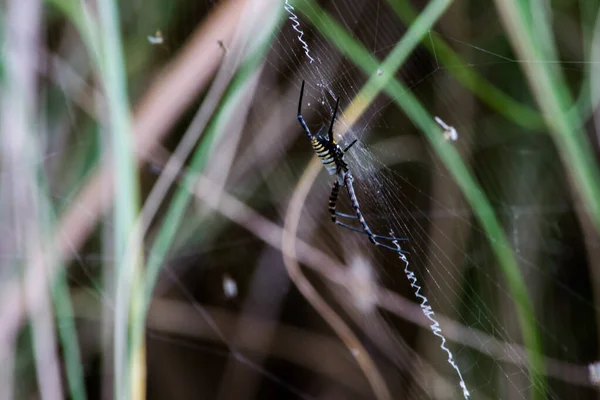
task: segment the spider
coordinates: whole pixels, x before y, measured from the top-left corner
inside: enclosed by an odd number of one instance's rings
[[[304,80],[302,83],[298,107],[298,113],[297,117],[303,129],[310,141],[313,149],[330,175],[336,176],[329,198],[329,204],[328,208],[332,222],[345,228],[367,235],[371,243],[398,253],[404,253],[404,251],[381,242],[385,240],[389,241],[406,240],[388,236],[377,235],[372,232],[365,219],[360,209],[360,206],[353,185],[354,178],[347,164],[344,160],[345,153],[355,144],[357,140],[352,141],[345,149],[342,149],[333,138],[333,128],[339,104],[339,98],[337,99],[328,132],[326,136],[322,134],[323,125],[316,135],[312,134],[302,116],[301,109],[305,83]],[[341,187],[345,187],[356,215],[352,215],[346,214],[336,211],[336,205],[339,193]],[[337,217],[341,217],[354,219],[358,219],[363,228],[358,228],[347,224],[338,220]]]

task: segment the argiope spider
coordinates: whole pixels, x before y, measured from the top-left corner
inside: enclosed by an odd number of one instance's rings
[[[352,142],[343,150],[334,140],[332,131],[339,104],[339,98],[337,99],[335,109],[333,113],[327,136],[321,133],[323,128],[322,127],[316,135],[312,134],[301,114],[301,110],[305,81],[302,82],[297,118],[310,141],[313,149],[330,175],[335,175],[337,179],[334,183],[329,199],[329,211],[332,222],[345,228],[361,233],[366,234],[371,242],[376,245],[397,252],[405,253],[396,247],[392,247],[378,240],[396,241],[408,239],[401,239],[390,236],[377,235],[372,232],[365,220],[360,208],[358,200],[353,187],[353,176],[343,158],[345,153],[356,143],[356,139]],[[355,211],[356,215],[350,215],[342,213],[336,211],[336,203],[338,198],[340,187],[346,187],[351,203]],[[347,218],[358,219],[363,228],[361,229],[347,224],[338,220],[337,217],[343,217]]]

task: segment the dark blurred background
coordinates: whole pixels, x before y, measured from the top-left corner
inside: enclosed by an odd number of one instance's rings
[[[474,399],[590,399],[598,397],[597,300],[600,287],[598,189],[598,4],[589,1],[347,0],[342,1],[268,0],[81,2],[74,0],[6,0],[0,4],[0,95],[1,135],[0,216],[2,223],[0,302],[0,398],[142,399],[450,399],[466,397],[461,378]],[[319,163],[296,117],[302,81],[307,82],[301,112],[313,134],[329,126],[338,97],[341,105],[334,127],[335,138],[342,148],[357,140],[346,156],[362,213],[375,234],[399,237],[406,256],[372,245],[366,236],[331,223],[326,203],[334,180]],[[354,213],[347,191],[341,188],[338,211]],[[452,130],[436,125],[436,116]]]

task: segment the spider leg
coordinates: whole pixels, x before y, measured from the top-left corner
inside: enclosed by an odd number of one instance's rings
[[[366,231],[363,229],[354,227],[343,223],[336,220],[335,222],[339,225],[358,232],[366,234]],[[352,215],[344,213],[337,211],[335,211],[335,215],[338,217],[342,217],[355,220],[358,219],[358,215]],[[397,238],[393,236],[374,235],[375,238],[391,240],[395,240],[404,241],[409,239],[403,238]]]
[[[339,225],[363,234],[368,234],[364,229],[358,228],[352,226],[336,220],[334,222]],[[372,236],[378,239],[386,240],[395,241],[393,240],[402,241],[407,241],[407,238],[398,238],[394,236],[384,236],[375,234]],[[352,219],[358,219],[359,217],[355,215],[346,214],[341,212],[336,211],[335,214],[336,216],[341,217]]]
[[[336,205],[339,194],[340,184],[335,180],[329,199],[329,210],[332,222],[358,232],[365,233],[362,229],[355,228],[338,221],[336,217],[342,217],[352,219],[358,219],[357,215],[352,215],[336,211]],[[386,238],[385,236],[380,238]],[[379,235],[375,235],[376,237]]]
[[[320,136],[322,132],[325,127],[325,126],[326,125],[322,124],[317,133],[316,136]]]
[[[300,96],[298,106],[298,112],[297,117],[302,127],[309,139],[312,138],[312,134],[301,114],[301,109],[303,97],[305,82],[306,81],[302,81]]]
[[[336,220],[335,223],[338,225],[356,232],[369,235],[368,234],[364,229],[363,229],[352,226]],[[390,236],[384,236],[375,234],[371,235],[376,239],[395,241],[406,241],[409,239],[405,238],[397,238]],[[381,244],[373,243],[379,245]],[[386,246],[384,245],[384,247],[388,247]]]
[[[352,219],[356,219],[359,218],[355,215],[352,215],[343,213],[336,211],[336,213],[335,213],[337,216]]]
[[[359,219],[362,215],[359,208],[357,214],[360,214],[360,216],[347,214],[336,211],[337,200],[339,196],[339,192],[340,186],[338,182],[339,181],[335,181],[329,198],[329,210],[332,221],[333,222],[341,226],[354,231],[365,234],[376,239],[389,240],[397,240],[401,241],[408,240],[405,238],[398,238],[391,236],[385,236],[373,234],[367,226],[368,231],[365,229],[357,228],[339,221],[337,220],[337,216],[353,219]],[[366,225],[366,221],[362,226]],[[352,189],[354,194],[353,187]]]
[[[340,98],[338,97],[335,108],[333,113],[331,122],[328,133],[329,142],[332,143],[334,142],[333,133],[333,128],[334,124],[338,109]]]
[[[368,232],[363,229],[357,228],[339,221],[337,220],[337,216],[354,219],[358,219],[359,217],[355,215],[351,215],[339,212],[336,211],[336,205],[339,194],[340,184],[335,180],[329,199],[329,210],[332,221],[333,222],[341,226],[354,231],[368,235]],[[406,239],[401,239],[393,237],[384,236],[372,234],[373,237],[377,239],[388,240],[408,240]]]
[[[346,153],[357,141],[357,139],[356,139],[350,143],[343,151],[343,153]]]
[[[348,192],[352,205],[355,210],[358,219],[362,226],[362,229],[356,228],[338,221],[332,218],[335,223],[339,225],[347,228],[367,235],[372,244],[397,252],[407,253],[406,252],[395,247],[390,246],[380,242],[376,239],[393,241],[402,240],[408,240],[404,238],[398,238],[379,235],[376,235],[372,232],[360,210],[360,206],[353,187],[353,179],[351,173],[347,172],[344,178],[344,182]]]

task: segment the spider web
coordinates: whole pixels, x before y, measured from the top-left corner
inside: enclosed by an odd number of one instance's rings
[[[386,235],[391,231],[409,240],[402,248],[409,250],[414,274],[434,311],[450,317],[469,331],[474,341],[467,346],[462,343],[452,344],[455,360],[475,396],[526,398],[532,385],[522,351],[518,346],[521,341],[512,298],[487,243],[486,235],[451,181],[451,176],[411,123],[391,115],[400,112],[390,99],[380,94],[342,140],[342,148],[356,138],[360,141],[345,157],[356,179],[355,187],[362,211],[375,233]],[[456,146],[466,158],[472,157],[472,168],[479,182],[488,193],[506,229],[537,311],[536,325],[555,358],[549,362],[551,376],[566,379],[567,362],[587,363],[589,359],[576,357],[570,346],[565,345],[565,333],[555,328],[560,318],[543,313],[544,295],[562,299],[575,310],[593,313],[594,305],[546,265],[555,265],[566,252],[580,252],[578,243],[560,244],[560,224],[573,224],[573,215],[570,197],[557,194],[557,188],[566,185],[564,175],[548,137],[541,135],[523,141],[516,127],[508,125],[512,134],[504,137],[486,133],[502,118],[487,112],[484,119],[475,121],[456,111],[465,104],[475,107],[477,100],[463,90],[457,90],[449,69],[474,69],[493,78],[495,74],[516,75],[522,62],[545,62],[555,64],[556,60],[517,60],[507,47],[501,50],[488,49],[484,39],[461,40],[437,31],[431,31],[427,40],[433,41],[435,36],[467,56],[465,64],[441,66],[435,55],[418,46],[396,76],[431,110],[459,132]],[[311,131],[316,132],[321,124],[328,126],[336,99],[341,97],[342,111],[363,86],[368,78],[321,36],[311,21],[288,7],[289,21],[275,42],[268,64],[282,79],[297,87],[303,78],[311,88],[305,96],[304,113],[309,116]],[[406,29],[386,3],[378,1],[374,4],[332,1],[323,7],[377,58],[383,60],[402,37]],[[357,250],[379,253],[387,251],[369,247],[367,238],[336,227],[329,227],[332,237],[327,246],[346,255]],[[325,196],[329,193],[328,180],[323,178],[313,188],[313,194],[303,210],[317,221],[327,221]],[[445,354],[436,355],[431,348],[424,351],[455,390],[453,397],[459,397],[461,391],[455,375],[442,364]],[[375,265],[383,269],[396,287],[401,286],[403,263]],[[562,65],[569,72],[583,74],[585,63],[577,61]],[[518,175],[523,167],[532,175],[521,180],[505,178]],[[307,224],[303,237],[310,237],[318,222]],[[447,191],[455,194],[450,203],[435,193]],[[401,148],[402,141],[421,154],[409,154]],[[416,385],[431,395],[429,382],[421,382]],[[491,168],[486,163],[488,155],[495,157],[498,164]],[[562,398],[551,385],[547,397]],[[543,176],[542,171],[550,171],[559,183]],[[407,160],[391,166],[390,159]],[[538,185],[530,185],[530,179],[541,179]],[[536,243],[522,235],[539,237]],[[432,92],[435,104],[426,103]],[[501,351],[488,351],[502,343]],[[440,129],[440,141],[448,139]],[[423,393],[416,391],[410,394],[419,398]],[[535,167],[524,167],[532,160]],[[347,129],[337,124],[336,131]]]
[[[313,186],[304,208],[299,237],[347,263],[350,273],[358,274],[360,283],[380,285],[415,303],[415,284],[426,297],[462,377],[473,398],[528,398],[531,382],[511,296],[485,234],[446,169],[420,133],[388,96],[379,94],[339,142],[342,148],[355,139],[359,140],[345,158],[355,178],[354,187],[365,218],[375,233],[387,236],[390,232],[409,241],[402,242],[414,281],[406,279],[404,262],[394,253],[371,246],[367,237],[330,224],[326,204],[332,181],[324,172]],[[526,87],[518,65],[529,61],[515,59],[505,39],[497,45],[502,31],[487,13],[483,19],[495,29],[496,37],[477,36],[479,27],[452,30],[441,22],[423,40],[443,40],[467,62],[445,66],[423,46],[418,46],[395,76],[433,114],[458,131],[455,145],[487,194],[505,228],[536,309],[536,325],[543,338],[550,382],[548,398],[589,398],[591,383],[577,374],[587,374],[583,366],[595,359],[595,329],[576,331],[563,326],[593,319],[597,311],[585,282],[588,277],[582,237],[567,182],[555,150],[547,134],[526,132],[490,109],[457,83],[450,70],[475,70],[498,87],[517,79]],[[307,160],[314,156],[295,119],[300,83],[307,81],[303,112],[313,133],[330,122],[336,99],[340,97],[339,121],[344,121],[344,111],[369,78],[314,28],[314,23],[284,2],[286,20],[271,45],[259,85],[248,131],[258,124],[254,120],[270,113],[273,102],[259,99],[280,99],[285,111],[278,119],[288,121],[299,140],[279,149],[292,159],[281,171],[253,172],[280,183],[267,185],[265,197],[278,207],[272,218],[280,221],[287,204],[280,194],[284,188],[291,191]],[[370,291],[361,305],[362,291],[349,293],[322,284],[323,292],[332,291],[331,303],[339,302],[341,314],[350,316],[369,343],[398,398],[458,398],[464,395],[459,380],[438,340],[429,329],[430,323],[406,310],[400,313],[392,309],[399,302],[387,302]],[[209,243],[199,251],[195,243],[185,247],[170,259],[164,274],[189,305],[191,314],[202,318],[211,334],[227,345],[225,350],[151,331],[150,340],[232,358],[294,396],[307,399],[320,391],[307,389],[293,377],[274,373],[280,365],[258,362],[243,349],[241,335],[230,334],[202,304],[210,303],[214,295],[234,301],[243,289],[236,286],[245,276],[238,267],[223,273],[219,265],[191,273],[187,267],[201,254],[216,257],[236,249],[235,259],[243,258],[245,250],[260,241],[239,232],[218,243]],[[327,2],[323,8],[379,60],[384,60],[408,30],[385,1],[336,0]],[[182,282],[195,273],[204,278],[222,277],[211,293],[199,293]],[[281,262],[272,252],[257,261],[261,275],[280,276],[281,270],[269,267]],[[291,289],[282,279],[276,287],[258,289],[273,293],[274,302],[282,302]],[[83,254],[78,261],[88,266],[107,261],[106,255]],[[586,64],[578,61],[560,66],[578,78]],[[345,189],[340,190],[339,211],[351,212]],[[528,92],[510,93],[528,104],[533,104]],[[336,135],[349,128],[341,123],[335,124]],[[289,96],[278,93],[281,87],[289,89]],[[232,193],[244,194],[232,184]],[[555,64],[557,60],[533,60]],[[440,128],[440,140],[448,140]]]
[[[391,172],[364,146],[355,146],[348,158],[351,170],[357,178],[356,189],[359,194],[361,206],[371,226],[386,227],[377,234],[387,235],[391,232],[401,232],[404,237],[410,239],[411,247],[418,251],[423,249],[420,245],[412,246],[413,242],[423,243],[423,232],[416,232],[407,225],[406,217],[399,218],[399,211],[410,212],[406,204],[413,203],[408,196],[398,196],[397,192],[404,193],[398,182],[387,175]],[[304,37],[305,33],[293,8],[288,5],[285,10],[290,14],[290,20],[307,62],[308,71],[304,72],[317,82],[317,106],[325,106],[326,112],[317,112],[327,126],[332,112],[331,105],[334,101],[327,101],[327,97],[332,99],[343,98],[354,98],[365,82],[365,76],[352,65],[345,65],[345,60],[339,54],[337,59],[331,54],[336,54],[330,43],[314,34],[310,43]],[[378,2],[376,6],[361,10],[345,7],[346,15],[342,13],[335,2],[330,6],[349,32],[361,32],[353,37],[367,47],[372,43],[372,55],[383,60],[405,32],[389,11]],[[396,76],[402,81],[407,82],[411,91],[440,69],[436,59],[423,53],[422,48],[417,50]],[[361,145],[367,134],[377,130],[399,130],[383,118],[383,112],[390,107],[391,102],[379,97],[352,128],[347,143],[355,137],[361,138]],[[458,374],[464,396],[468,397],[469,393],[451,352],[445,346],[445,339],[436,320],[432,319],[434,333],[439,334],[442,341],[442,350],[448,354],[448,361]],[[427,299],[419,293],[418,279],[408,268],[408,262],[405,257],[407,275],[423,302],[424,311],[429,318],[434,318],[431,308],[427,306]],[[289,49],[290,40],[278,41],[282,48],[277,50],[280,56]],[[334,233],[344,235],[344,241],[357,241],[356,237],[348,239],[346,233],[338,230]],[[353,26],[347,21],[361,21],[361,27]],[[295,59],[301,58],[302,54],[293,53]],[[405,364],[407,360],[396,360],[399,364]],[[416,393],[412,393],[413,397],[421,397]],[[353,11],[362,17],[357,18]],[[345,192],[342,188],[342,199]],[[409,369],[404,365],[402,369]],[[309,43],[315,44],[312,48]]]

